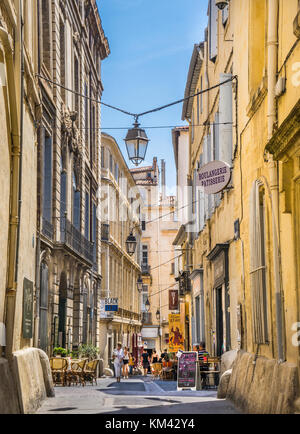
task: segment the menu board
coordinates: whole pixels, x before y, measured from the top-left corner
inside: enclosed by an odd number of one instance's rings
[[[182,352],[178,360],[177,388],[178,390],[185,389],[191,389],[196,390],[197,382],[197,362],[198,356],[197,352]]]

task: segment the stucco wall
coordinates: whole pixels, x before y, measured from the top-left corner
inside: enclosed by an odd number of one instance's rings
[[[290,363],[284,363],[280,364],[275,360],[262,357],[258,357],[254,364],[255,355],[240,350],[233,366],[233,368],[227,391],[227,398],[231,399],[237,407],[246,413],[285,414],[293,413],[296,411],[295,404],[296,399],[299,398],[299,388],[297,372],[297,366]]]

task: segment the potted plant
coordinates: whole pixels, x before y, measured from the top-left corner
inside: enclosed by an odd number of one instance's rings
[[[68,353],[67,350],[61,347],[55,347],[53,350],[53,355],[56,357],[66,357]]]

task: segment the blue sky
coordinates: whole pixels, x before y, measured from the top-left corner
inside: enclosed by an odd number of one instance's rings
[[[97,0],[104,30],[110,46],[111,54],[102,64],[102,78],[104,87],[103,102],[122,108],[128,112],[139,113],[182,98],[184,93],[188,70],[194,44],[203,40],[205,28],[207,24],[207,0]],[[151,164],[153,157],[157,156],[159,164],[161,159],[166,159],[167,184],[169,188],[175,186],[176,178],[172,144],[171,129],[146,129],[146,133],[150,139],[145,164]],[[104,131],[115,137],[130,167],[134,167],[128,161],[124,140],[127,130],[110,130],[105,128],[114,127],[131,127],[133,118],[102,106],[102,126]],[[140,118],[141,126],[184,125],[181,119],[182,103],[173,107]]]

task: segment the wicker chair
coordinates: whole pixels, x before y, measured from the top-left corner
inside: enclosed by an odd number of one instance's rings
[[[70,368],[71,369],[66,372],[66,383],[70,386],[72,383],[77,385],[79,381],[82,386],[85,386],[84,371],[85,366],[86,364],[86,360],[71,360],[71,364]]]
[[[83,374],[84,381],[87,381],[92,383],[93,386],[93,382],[94,380],[97,386],[97,368],[99,363],[99,359],[96,359],[86,363]]]
[[[151,366],[151,368],[152,374],[154,378],[160,378],[162,371],[162,363],[153,363]]]
[[[68,362],[67,360],[63,358],[53,357],[54,358],[50,358],[50,366],[52,374],[53,381],[55,386],[59,383],[60,384],[62,384],[62,386],[65,386],[66,376],[66,370],[68,366]]]

